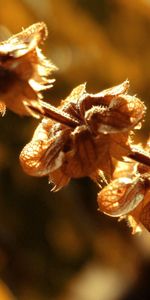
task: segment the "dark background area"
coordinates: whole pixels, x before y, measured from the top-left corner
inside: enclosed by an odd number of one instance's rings
[[[21,169],[18,158],[21,150],[31,138],[38,121],[31,118],[20,117],[7,110],[6,116],[0,119],[0,262],[0,300],[48,300],[52,299],[59,300],[140,300],[150,299],[150,234],[145,231],[140,235],[133,236],[125,221],[119,222],[100,213],[96,201],[97,187],[87,178],[72,181],[67,187],[56,193],[51,193],[47,178],[34,178],[26,175]],[[10,33],[16,33],[38,21],[45,21],[48,27],[49,35],[43,49],[44,53],[60,68],[55,74],[56,81],[53,88],[44,95],[45,99],[56,105],[77,85],[86,81],[88,92],[98,92],[104,89],[120,83],[128,78],[131,84],[130,95],[136,95],[146,103],[148,109],[145,123],[141,131],[137,133],[136,141],[145,142],[149,134],[150,94],[150,2],[145,0],[134,0],[130,1],[122,0],[86,0],[6,0],[0,1],[0,40],[7,39]]]

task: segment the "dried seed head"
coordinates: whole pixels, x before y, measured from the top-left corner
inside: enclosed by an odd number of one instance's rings
[[[141,231],[143,226],[150,231],[150,194],[150,166],[140,163],[134,162],[129,159],[125,162],[118,162],[113,176],[114,179],[98,194],[98,203],[100,208],[104,213],[114,217],[126,218],[130,227],[132,228],[132,233],[135,233]],[[139,144],[139,147],[136,147],[138,152],[144,154],[147,149],[146,155],[146,159],[149,154],[149,139],[144,151]]]
[[[43,150],[38,150],[37,145],[38,156],[32,153],[33,144],[37,143],[38,139],[35,140],[35,136],[25,148],[21,154],[20,159],[24,169],[31,175],[34,173],[38,175],[39,168],[43,174],[49,171],[49,177],[55,184],[55,189],[59,189],[64,185],[72,178],[77,178],[85,176],[89,176],[96,181],[97,176],[92,175],[97,174],[99,169],[104,173],[106,180],[110,181],[112,177],[115,167],[115,160],[123,160],[124,156],[128,156],[131,151],[131,146],[132,142],[130,137],[132,128],[140,122],[144,114],[144,106],[141,101],[134,97],[127,96],[128,83],[127,81],[118,86],[102,92],[96,95],[88,94],[85,89],[85,84],[79,86],[73,90],[69,96],[62,102],[57,109],[47,103],[40,101],[41,108],[39,109],[35,106],[30,105],[30,109],[35,111],[41,115],[46,116],[47,120],[52,119],[52,123],[46,130],[46,144],[43,144]],[[30,151],[30,158],[34,163],[34,170],[30,168],[28,157]],[[141,107],[140,113],[134,110]],[[39,142],[41,145],[41,138]]]
[[[56,68],[51,62],[46,59],[39,48],[39,45],[43,43],[47,36],[47,29],[45,24],[42,22],[33,25],[19,33],[13,36],[6,41],[0,43],[0,101],[13,111],[21,115],[26,115],[30,114],[24,105],[34,99],[38,106],[38,102],[41,97],[40,91],[51,87],[54,80],[47,78]],[[4,114],[4,108],[0,110]]]

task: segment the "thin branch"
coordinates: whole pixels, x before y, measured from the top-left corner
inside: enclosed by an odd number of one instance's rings
[[[80,125],[78,120],[69,116],[70,115],[66,113],[59,109],[55,107],[50,104],[43,101],[39,101],[39,102],[41,106],[40,108],[31,104],[26,104],[27,108],[31,110],[33,112],[40,115],[41,116],[50,118],[53,120],[65,125],[69,127],[74,128],[79,125]]]
[[[132,151],[128,156],[130,158],[140,163],[145,164],[145,165],[150,166],[150,154],[147,152],[143,150],[136,148],[132,147],[134,148],[131,148],[131,152]]]

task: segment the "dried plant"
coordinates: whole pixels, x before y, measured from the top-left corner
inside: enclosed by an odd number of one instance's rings
[[[33,25],[19,33],[11,37],[6,41],[0,43],[0,111],[3,115],[5,112],[5,108],[7,107],[16,113],[23,115],[28,115],[29,113],[26,107],[26,103],[29,103],[34,100],[38,106],[39,99],[41,99],[40,91],[51,87],[54,80],[47,78],[56,67],[52,63],[46,59],[39,48],[39,45],[43,43],[47,36],[47,26],[42,22]]]
[[[129,160],[129,161],[125,163],[119,162],[116,167],[115,171],[113,175],[113,179],[110,184],[105,187],[98,195],[98,203],[100,208],[104,213],[109,215],[113,217],[126,218],[134,233],[140,231],[143,224],[150,232],[150,166],[139,163],[134,162]],[[146,148],[147,151],[150,152],[150,140],[148,140]]]
[[[86,93],[85,84],[81,85],[74,89],[70,96],[61,103],[57,112],[57,122],[52,108],[53,107],[40,101],[42,108],[41,114],[48,116],[37,128],[32,140],[23,150],[20,156],[21,163],[24,169],[28,174],[38,176],[42,174],[48,174],[50,179],[54,184],[54,190],[57,190],[67,184],[71,178],[77,178],[85,176],[96,177],[100,168],[107,178],[111,179],[114,169],[114,165],[113,158],[120,160],[131,153],[131,129],[140,125],[145,113],[145,106],[139,99],[127,95],[128,85],[128,80],[122,84],[94,95]],[[49,117],[56,120],[52,122],[49,121]],[[43,140],[43,131],[46,136]]]
[[[48,80],[47,77],[55,68],[41,53],[38,46],[46,37],[47,33],[46,27],[44,23],[37,23],[20,33],[14,36],[7,41],[0,44],[0,68],[1,112],[4,113],[6,106],[19,114],[28,114],[42,118],[30,142],[25,146],[20,155],[20,161],[24,171],[33,176],[49,176],[49,181],[54,184],[53,191],[56,191],[68,184],[71,178],[77,178],[88,176],[101,187],[101,181],[104,181],[106,185],[98,194],[98,203],[101,211],[113,217],[127,218],[135,233],[142,224],[150,231],[150,206],[149,202],[150,184],[150,166],[149,141],[145,149],[134,144],[133,139],[133,133],[135,129],[140,129],[145,116],[146,108],[143,102],[136,97],[128,95],[129,81],[125,81],[119,85],[95,94],[89,94],[86,90],[86,85],[82,84],[75,88],[67,98],[61,102],[57,108],[46,102],[40,100],[41,96],[40,91],[51,86],[52,80]]]

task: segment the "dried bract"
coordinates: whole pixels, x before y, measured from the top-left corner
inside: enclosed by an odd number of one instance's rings
[[[140,100],[127,94],[129,83],[126,81],[120,85],[104,91],[98,94],[88,94],[85,89],[85,84],[79,86],[73,90],[69,97],[63,101],[56,110],[50,105],[40,102],[42,109],[38,113],[46,117],[36,129],[36,133],[44,130],[46,137],[41,139],[40,135],[36,134],[28,145],[25,146],[20,156],[21,163],[25,171],[29,174],[38,176],[42,174],[49,174],[50,181],[54,183],[56,190],[64,186],[72,178],[76,178],[88,176],[95,180],[100,169],[106,176],[110,180],[114,171],[114,159],[121,160],[130,153],[131,149],[130,145],[131,141],[130,137],[131,129],[134,129],[143,119],[145,112],[145,106]],[[37,113],[37,108],[33,106],[29,108]],[[120,123],[123,118],[123,124]],[[48,121],[53,118],[53,121]]]
[[[34,101],[38,105],[39,100],[41,97],[40,91],[51,87],[54,80],[47,78],[56,67],[49,61],[44,56],[38,46],[43,43],[47,36],[47,29],[45,24],[42,21],[41,23],[37,23],[31,26],[19,33],[13,36],[6,41],[0,42],[0,111],[3,115],[5,111],[5,106],[17,113],[21,115],[27,115],[30,113],[26,108],[26,103],[30,103],[30,101]]]
[[[127,218],[129,224],[132,228],[132,232],[134,233],[140,230],[142,225],[144,225],[146,229],[150,231],[150,167],[140,163],[126,162],[126,168],[124,168],[125,163],[120,162],[117,167],[114,173],[114,180],[103,189],[98,195],[98,202],[100,210],[105,213],[113,217]],[[149,151],[149,141],[145,150]]]

